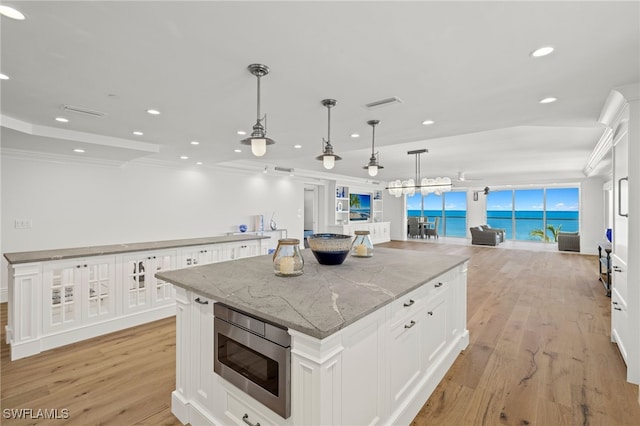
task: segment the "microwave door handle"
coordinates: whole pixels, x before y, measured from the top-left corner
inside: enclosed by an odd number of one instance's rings
[[[628,175],[627,177],[621,178],[618,181],[618,215],[624,217],[628,217],[628,212],[626,213],[622,213],[622,181],[627,181],[628,183]]]

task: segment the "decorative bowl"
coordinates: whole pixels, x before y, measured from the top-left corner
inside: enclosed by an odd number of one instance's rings
[[[313,234],[307,237],[307,242],[315,257],[320,264],[329,265],[338,265],[343,263],[350,251],[353,236],[348,235],[325,233]]]
[[[244,232],[243,233],[247,231],[247,226],[246,224],[242,224],[238,226],[240,227],[239,228],[240,232]]]

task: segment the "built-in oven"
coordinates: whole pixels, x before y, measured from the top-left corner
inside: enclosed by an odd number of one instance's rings
[[[222,377],[284,418],[290,417],[291,359],[291,339],[286,329],[231,308],[217,302],[214,306],[214,371]]]

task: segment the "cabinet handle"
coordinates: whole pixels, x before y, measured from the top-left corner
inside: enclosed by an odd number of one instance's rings
[[[612,304],[616,305],[619,303],[617,301],[613,301]]]
[[[260,426],[260,423],[258,422],[255,424],[251,423],[248,419],[249,415],[245,413],[242,419],[247,425],[254,426]]]
[[[436,284],[435,283],[434,287],[437,288],[441,287],[443,284],[444,283],[440,282]]]
[[[416,323],[416,322],[412,320],[412,322],[411,320],[409,325],[405,324],[404,328],[407,329],[412,328]]]
[[[404,303],[403,306],[405,307],[409,307],[411,306],[416,302],[412,299],[410,299],[409,303]]]
[[[86,264],[82,266],[86,267],[85,268],[89,266]]]
[[[615,266],[614,264],[613,269],[616,272],[622,272],[622,270],[619,266]]]
[[[203,305],[206,305],[210,302],[206,301],[208,300],[202,301],[199,297],[195,299],[195,303],[196,302]]]
[[[428,311],[428,313],[427,311],[428,315],[433,316],[433,311]]]
[[[77,265],[77,268],[81,268],[81,265]]]
[[[618,181],[618,215],[624,217],[629,217],[628,212],[626,213],[622,213],[622,181],[627,181],[628,183],[628,175],[627,177],[621,178]]]
[[[622,311],[622,308],[618,307],[614,307],[615,310]]]

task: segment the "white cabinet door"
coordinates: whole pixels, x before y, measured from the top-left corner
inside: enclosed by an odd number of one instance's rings
[[[48,332],[67,329],[77,327],[83,324],[110,318],[115,315],[115,258],[111,257],[102,258],[80,259],[56,262],[51,262],[44,267],[43,274],[43,331]]]
[[[214,399],[214,382],[215,378],[213,369],[214,357],[212,340],[214,335],[214,326],[213,305],[214,301],[205,297],[196,295],[190,292],[191,301],[191,324],[192,342],[191,347],[193,368],[192,372],[193,394],[194,399],[204,407],[210,407],[213,403]]]
[[[422,366],[421,355],[422,351],[421,338],[421,330],[422,326],[421,315],[422,309],[409,315],[403,317],[402,320],[396,323],[391,326],[389,347],[390,379],[390,387],[391,409],[393,413],[408,397],[411,392],[418,384],[422,371]]]
[[[176,251],[170,250],[165,251],[149,252],[140,253],[135,255],[127,256],[123,259],[124,277],[124,312],[127,313],[148,309],[157,304],[163,304],[172,303],[174,295],[172,285],[156,279],[154,274],[162,270],[171,269],[175,266]]]
[[[448,317],[448,291],[443,291],[437,293],[427,304],[424,312],[423,337],[424,361],[427,369],[446,346],[448,334],[448,323],[450,320]]]
[[[226,244],[226,260],[232,260],[239,259],[256,256],[260,255],[260,248],[261,244],[260,240],[255,240],[253,241],[246,241]]]
[[[198,246],[182,248],[181,253],[181,263],[182,267],[187,267],[202,264],[207,264],[219,262],[223,260],[223,246],[219,243],[214,245]]]
[[[80,325],[81,317],[81,298],[80,293],[83,268],[82,259],[73,261],[52,262],[44,266],[43,275],[43,332],[48,332],[76,327]]]
[[[82,298],[82,319],[84,323],[88,323],[97,321],[101,321],[115,316],[116,306],[115,281],[115,258],[100,260],[91,260],[84,263],[83,268],[82,290],[81,294]]]

